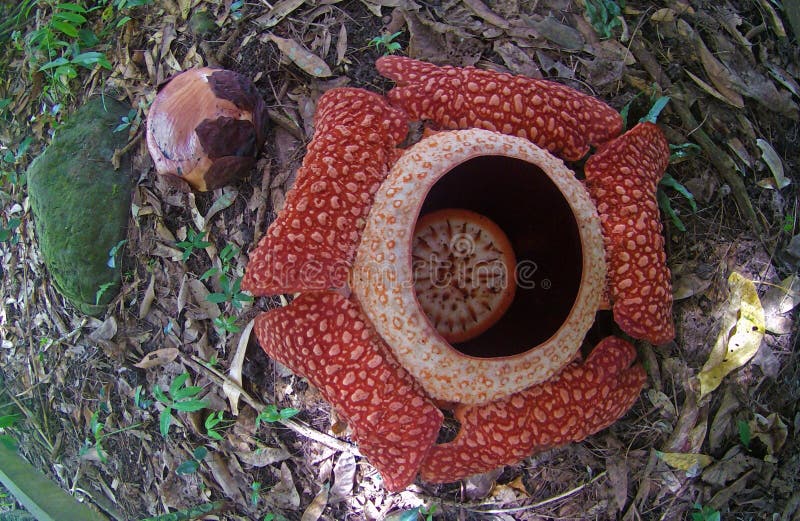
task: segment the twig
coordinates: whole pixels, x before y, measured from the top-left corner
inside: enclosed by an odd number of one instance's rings
[[[141,141],[143,134],[142,130],[140,128],[134,137],[121,149],[116,149],[113,154],[111,159],[112,165],[115,170],[119,169],[120,165],[121,158],[127,153],[136,145]]]
[[[692,137],[699,144],[710,159],[715,168],[729,186],[739,208],[743,213],[757,237],[762,237],[764,233],[763,227],[756,214],[748,195],[743,181],[736,171],[736,167],[731,158],[719,148],[700,126],[695,119],[688,107],[681,101],[673,98],[673,107],[681,118],[685,127],[694,129]]]
[[[253,397],[235,382],[215,369],[204,364],[202,360],[192,354],[190,359],[181,354],[181,359],[193,367],[196,371],[205,373],[213,382],[221,388],[226,385],[240,393],[242,399],[259,413],[265,409],[266,405]],[[294,419],[286,419],[279,422],[299,434],[322,444],[332,449],[343,452],[348,452],[357,456],[362,456],[357,448],[351,444],[316,430],[301,421]]]
[[[591,479],[584,483],[562,493],[538,502],[522,506],[517,507],[493,509],[484,509],[479,507],[494,505],[491,503],[473,506],[465,506],[460,503],[453,502],[451,506],[459,507],[473,512],[487,514],[505,514],[515,512],[520,512],[541,507],[568,497],[577,493],[586,487],[594,483],[606,475],[608,471],[604,471]]]
[[[724,182],[728,184],[738,207],[743,213],[756,235],[762,238],[764,231],[763,227],[756,214],[748,195],[743,181],[736,171],[736,167],[732,159],[722,150],[715,143],[701,127],[692,114],[689,108],[684,102],[685,97],[681,87],[674,87],[680,97],[672,96],[672,106],[680,117],[685,128],[692,129],[690,135],[701,147],[709,158]],[[655,81],[665,90],[673,88],[672,84],[653,55],[638,41],[631,41],[630,49],[636,58]]]

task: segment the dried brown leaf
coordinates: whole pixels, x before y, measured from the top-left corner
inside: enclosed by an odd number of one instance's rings
[[[271,28],[279,23],[298,8],[304,4],[304,0],[278,0],[267,13],[259,17],[254,20],[257,25],[263,29]]]
[[[347,51],[348,37],[347,29],[345,24],[341,24],[340,29],[338,35],[336,49],[336,65],[339,65],[345,62],[345,55]]]
[[[533,78],[541,78],[542,75],[536,62],[522,49],[511,40],[499,40],[494,42],[493,49],[503,60],[505,64],[513,73],[527,76]]]
[[[739,445],[733,447],[718,461],[704,469],[701,477],[704,482],[721,487],[740,477],[744,473],[754,467],[753,463],[753,459],[742,453]]]
[[[294,40],[281,38],[269,33],[268,38],[275,43],[284,55],[292,62],[305,72],[315,77],[328,77],[333,74],[327,64],[319,57]]]
[[[760,187],[771,188],[780,190],[791,184],[791,180],[785,176],[783,163],[771,144],[765,140],[759,138],[755,141],[762,153],[761,158],[768,168],[774,177],[761,180],[757,183]]]
[[[239,451],[235,454],[242,462],[253,467],[262,468],[272,464],[284,461],[291,458],[291,454],[284,448],[280,447],[260,447],[255,451]]]
[[[342,453],[333,468],[334,482],[333,486],[330,491],[330,501],[332,504],[345,499],[349,498],[352,493],[356,470],[356,461],[354,455],[350,453]]]
[[[154,272],[151,276],[150,281],[140,303],[138,315],[139,319],[142,320],[146,317],[150,310],[155,296],[155,275]]]
[[[733,421],[732,414],[740,408],[740,404],[730,387],[726,387],[721,403],[712,421],[709,433],[709,443],[711,452],[718,452],[726,443],[726,438],[728,435]]]
[[[504,29],[509,28],[510,24],[507,20],[495,13],[480,0],[464,0],[464,4],[476,14],[479,17],[488,23]]]
[[[312,501],[304,511],[301,517],[301,521],[317,521],[321,516],[328,503],[329,491],[329,484],[323,485],[318,493]]]
[[[243,484],[236,478],[229,467],[228,462],[234,463],[235,458],[226,458],[221,451],[212,451],[205,461],[208,465],[217,484],[219,484],[228,499],[232,499],[237,503],[241,505],[245,504],[244,497],[239,486]]]
[[[606,468],[608,477],[617,511],[622,511],[627,503],[628,487],[628,466],[625,460],[619,456],[615,455],[606,459]]]
[[[296,488],[293,476],[285,462],[281,464],[278,476],[278,483],[271,489],[269,499],[278,508],[295,511],[300,507],[300,496]]]
[[[154,367],[161,366],[173,362],[178,356],[180,352],[177,348],[162,348],[148,353],[137,363],[134,366],[141,369],[148,369]]]
[[[213,319],[222,315],[218,305],[208,301],[207,297],[210,293],[204,284],[200,280],[194,279],[190,279],[186,282],[186,286],[193,301],[200,312],[193,317],[197,319]]]
[[[555,44],[559,47],[567,51],[572,50],[582,50],[586,42],[582,34],[577,30],[567,25],[560,22],[555,18],[551,16],[546,16],[539,21],[529,18],[529,22],[543,38]]]
[[[238,402],[241,395],[242,377],[242,373],[246,352],[250,337],[254,324],[254,320],[251,320],[242,331],[238,341],[237,348],[231,361],[228,373],[229,379],[239,387],[234,387],[226,380],[223,385],[223,390],[230,403],[231,411],[234,416],[239,415]]]

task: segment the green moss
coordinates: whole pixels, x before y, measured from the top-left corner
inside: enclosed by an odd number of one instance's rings
[[[123,116],[127,115],[129,107],[108,97],[93,99],[77,110],[57,132],[51,144],[28,168],[28,190],[35,221],[39,246],[55,287],[85,314],[100,314],[118,292],[121,278],[118,261],[115,268],[108,267],[109,251],[126,237],[132,184],[130,160],[124,157],[118,170],[114,170],[110,162],[115,149],[125,147],[127,132],[112,132]],[[97,292],[104,286],[109,286],[96,304]]]

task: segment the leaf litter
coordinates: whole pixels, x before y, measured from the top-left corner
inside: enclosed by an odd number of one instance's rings
[[[800,369],[797,352],[797,258],[785,252],[797,230],[797,157],[798,12],[793,3],[723,3],[674,1],[661,6],[629,1],[606,39],[585,18],[585,3],[547,0],[527,4],[511,1],[446,2],[429,6],[409,1],[244,3],[236,13],[231,2],[183,1],[140,7],[108,53],[113,71],[82,74],[73,83],[75,95],[54,114],[24,59],[16,59],[0,84],[0,99],[11,99],[1,126],[3,152],[33,135],[31,150],[14,167],[19,173],[46,144],[52,128],[105,80],[135,107],[147,107],[160,83],[184,68],[215,63],[249,75],[269,104],[272,123],[259,165],[243,182],[212,194],[197,195],[154,175],[142,142],[132,148],[138,173],[121,296],[101,321],[88,322],[66,305],[46,282],[23,188],[2,184],[3,207],[22,216],[18,243],[0,242],[4,270],[0,362],[7,391],[25,410],[25,428],[13,431],[28,458],[88,502],[136,519],[227,498],[219,519],[251,519],[273,513],[292,519],[379,519],[390,515],[416,518],[435,504],[435,519],[539,519],[546,517],[650,519],[689,517],[697,501],[731,516],[798,515]],[[698,141],[707,154],[671,166],[669,172],[696,196],[697,212],[681,197],[671,201],[686,227],[685,233],[666,222],[668,255],[682,299],[674,307],[679,333],[674,345],[644,350],[653,385],[623,421],[578,445],[554,449],[494,473],[470,479],[465,486],[416,486],[396,496],[385,494],[372,467],[359,456],[316,391],[267,359],[245,333],[218,331],[212,319],[232,315],[243,330],[260,309],[281,304],[266,298],[240,309],[207,301],[218,282],[199,279],[209,268],[222,266],[220,252],[229,243],[241,251],[230,263],[231,277],[242,276],[249,248],[283,204],[313,128],[314,100],[327,88],[345,83],[380,91],[389,86],[374,73],[373,37],[399,31],[404,54],[441,63],[477,66],[554,79],[599,96],[619,109],[632,101],[632,116],[643,117],[653,94],[674,97],[659,120],[674,145]],[[766,332],[759,352],[769,346],[776,372],[766,375],[754,359],[725,374],[718,389],[700,400],[702,373],[720,329],[730,331],[728,277],[735,272],[757,283],[744,301],[763,304]],[[161,437],[152,391],[186,372],[230,422],[221,442],[207,437],[203,424],[208,411],[177,415],[169,437]],[[106,439],[107,462],[81,460],[79,451],[88,432],[87,415],[107,409],[106,425],[143,425]],[[297,421],[256,426],[255,416],[269,404],[302,410]],[[190,230],[206,231],[211,245],[184,260],[178,244]],[[200,445],[210,453],[189,476],[175,473]],[[203,9],[212,21],[209,36],[200,36],[190,21]],[[741,198],[747,198],[767,233],[756,237]],[[758,190],[756,182],[763,178],[780,190]],[[742,190],[721,172],[727,169],[742,181]],[[749,446],[743,445],[741,424],[749,429]],[[708,369],[720,380],[722,363]]]

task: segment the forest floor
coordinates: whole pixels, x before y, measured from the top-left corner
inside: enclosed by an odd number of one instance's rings
[[[38,2],[5,38],[0,56],[0,181],[2,284],[0,371],[0,434],[14,440],[23,456],[68,491],[113,519],[134,520],[213,504],[207,519],[417,519],[721,519],[800,519],[800,351],[797,347],[800,245],[800,127],[797,104],[800,99],[800,13],[796,3],[765,0],[628,2],[618,17],[591,16],[593,6],[616,6],[613,1],[417,0],[234,1],[228,0],[116,0],[88,13],[80,29],[104,35],[90,48],[105,55],[109,67],[42,68],[41,42],[30,35],[49,30],[73,44],[83,35],[58,33],[54,13],[70,11],[57,1]],[[220,276],[202,277],[211,267],[226,268],[231,280],[242,276],[249,252],[283,203],[312,132],[315,101],[324,91],[344,84],[385,93],[392,85],[375,72],[375,59],[395,49],[396,53],[441,64],[477,67],[554,80],[599,97],[636,122],[660,97],[670,97],[657,122],[683,154],[666,171],[678,183],[660,186],[673,214],[663,213],[668,261],[673,277],[677,339],[664,347],[636,344],[650,376],[639,401],[619,422],[582,442],[536,454],[517,465],[451,485],[417,483],[401,493],[386,493],[375,469],[353,451],[347,431],[316,390],[263,355],[247,326],[260,311],[280,305],[279,299],[259,298],[238,308],[230,301],[210,303],[207,294],[220,291]],[[81,314],[53,290],[40,254],[23,176],[31,160],[46,147],[59,123],[87,98],[109,92],[133,107],[128,126],[136,175],[131,221],[123,261],[123,287],[105,315],[95,318]],[[251,78],[268,105],[271,125],[256,168],[247,178],[214,192],[196,193],[156,175],[143,139],[144,121],[158,85],[183,69],[216,64]],[[735,272],[755,284],[766,318],[766,335],[755,344],[755,356],[725,377],[718,389],[700,398],[698,378],[720,334],[730,330],[729,316],[739,317],[728,278]],[[186,372],[209,408],[193,413],[177,412],[166,437],[159,430],[160,405],[152,389],[166,389]],[[185,259],[179,243],[197,230],[209,243]],[[256,422],[257,411],[301,411],[286,422]],[[317,78],[301,68],[313,56],[324,60],[332,74]],[[240,375],[245,395],[232,401],[225,387]],[[0,513],[16,508],[12,499],[0,497]],[[286,45],[299,50],[289,60]]]

